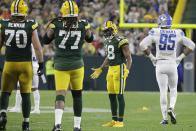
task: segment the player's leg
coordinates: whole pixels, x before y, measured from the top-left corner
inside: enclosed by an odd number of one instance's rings
[[[11,93],[11,92],[14,88],[16,86],[17,80],[17,74],[15,68],[16,70],[16,66],[13,63],[9,62],[5,62],[3,71],[2,76],[2,87],[1,91],[0,106],[0,130],[5,130],[5,128],[7,121],[7,110],[9,102],[9,97]]]
[[[22,100],[20,92],[20,88],[19,90],[20,86],[18,81],[17,86],[15,100],[15,106],[12,108],[7,110],[10,112],[21,112],[21,104]]]
[[[163,120],[162,119],[161,124],[168,124],[167,111],[167,98],[168,82],[168,76],[165,74],[163,74],[162,69],[164,69],[164,66],[158,65],[157,64],[156,71],[156,77],[160,92],[160,103],[161,109]]]
[[[116,123],[118,118],[117,115],[117,104],[118,106],[117,101],[117,96],[114,89],[113,72],[112,74],[113,70],[110,68],[112,67],[109,67],[108,72],[106,77],[107,85],[107,90],[109,97],[110,105],[112,116],[112,121],[102,125],[104,127],[111,127]]]
[[[114,88],[117,95],[118,101],[118,110],[119,108],[118,117],[118,122],[112,127],[123,127],[124,125],[123,120],[124,116],[125,104],[124,96],[123,93],[124,95],[125,83],[125,79],[127,78],[124,78],[124,68],[125,68],[124,64],[123,64],[119,65],[119,66],[115,68],[113,82],[114,80]]]
[[[24,130],[28,130],[26,131],[30,130],[29,123],[30,114],[31,106],[31,102],[30,95],[32,87],[32,82],[33,74],[31,62],[19,62],[21,63],[20,66],[21,66],[19,74],[19,79],[20,89],[22,100],[22,112],[24,120],[23,119],[22,128]]]
[[[63,71],[55,70],[55,81],[56,93],[55,110],[55,124],[53,130],[53,131],[60,130],[61,130],[61,126],[62,118],[64,110],[65,100],[65,94],[68,88],[70,81],[70,72],[68,71]]]
[[[73,99],[73,103],[74,117],[74,131],[77,130],[75,131],[80,131],[81,129],[81,123],[82,107],[82,91],[83,87],[84,71],[84,67],[81,67],[81,68],[71,71],[70,84],[71,82],[71,90]]]
[[[174,111],[175,106],[177,98],[177,84],[178,78],[177,69],[175,65],[172,66],[174,67],[170,66],[170,72],[168,78],[169,79],[168,82],[169,87],[170,91],[170,105],[168,111],[168,113],[171,118],[171,122],[174,124],[176,124],[176,117]]]
[[[40,112],[40,94],[38,88],[39,82],[39,78],[36,72],[36,69],[33,74],[32,88],[34,101],[34,110],[30,112],[33,113],[39,114]]]

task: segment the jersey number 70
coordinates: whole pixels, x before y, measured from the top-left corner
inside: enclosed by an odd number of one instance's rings
[[[162,50],[174,50],[175,44],[175,40],[173,38],[177,37],[176,36],[175,34],[161,34],[159,42],[160,44],[159,45],[159,49]]]

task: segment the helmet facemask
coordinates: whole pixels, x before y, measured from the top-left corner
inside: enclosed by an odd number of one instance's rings
[[[114,32],[113,28],[108,28],[104,30],[103,31],[104,37],[107,38],[112,38],[110,37],[114,36],[113,30]]]

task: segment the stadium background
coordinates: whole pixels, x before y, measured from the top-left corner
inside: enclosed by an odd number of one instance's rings
[[[102,43],[103,41],[102,27],[103,23],[107,20],[111,20],[118,24],[122,18],[120,18],[120,0],[76,0],[79,6],[80,12],[79,14],[81,19],[87,19],[91,25],[93,32],[95,35],[95,40],[90,44],[84,44],[83,51],[84,55],[85,67],[85,71],[84,90],[105,90],[105,80],[106,70],[98,80],[91,80],[89,76],[90,76],[91,72],[90,68],[99,66],[103,60],[105,56],[104,47]],[[196,5],[196,1],[192,0],[126,0],[122,0],[126,3],[123,9],[125,14],[123,18],[125,23],[131,23],[129,24],[140,23],[155,23],[158,16],[165,12],[169,12],[171,16],[174,16],[175,23],[196,23],[196,18],[194,15],[194,5]],[[156,82],[154,68],[151,63],[143,54],[139,48],[139,42],[147,35],[150,28],[119,28],[119,33],[125,36],[129,39],[130,47],[133,59],[133,66],[131,70],[130,75],[127,81],[127,86],[126,90],[143,91],[158,91],[157,83]],[[28,0],[29,7],[29,18],[35,19],[40,25],[38,29],[40,40],[45,32],[47,22],[59,14],[59,10],[63,0]],[[178,88],[179,90],[190,91],[196,91],[195,82],[195,69],[194,71],[195,64],[194,64],[195,52],[190,59],[192,64],[194,65],[186,74],[191,75],[193,80],[187,82],[189,85],[191,81],[191,89],[187,89],[186,84],[183,84],[183,70],[186,66],[181,65],[179,71],[181,75],[180,76]],[[0,16],[5,19],[10,17],[10,4],[13,0],[0,0]],[[52,58],[54,54],[54,48],[52,44],[44,48],[44,53],[46,62]],[[1,61],[1,68],[3,68],[3,60],[4,48],[1,51],[0,63]],[[47,89],[48,85],[40,82],[40,87],[43,89]],[[52,72],[47,73],[51,68],[47,67],[51,65],[46,64],[46,75],[50,74]],[[196,35],[195,30],[193,30],[192,35],[193,40],[195,41]],[[155,52],[154,47],[151,51]],[[178,49],[179,53],[182,49]]]

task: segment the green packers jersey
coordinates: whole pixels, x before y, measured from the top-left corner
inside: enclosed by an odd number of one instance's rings
[[[78,21],[76,25],[74,25],[68,30],[66,26],[64,21],[56,19],[49,25],[49,28],[53,29],[54,32],[55,48],[56,46],[54,60],[54,65],[55,69],[60,70],[70,70],[77,69],[83,66],[84,65],[82,55],[82,46],[84,43],[85,38],[86,30],[89,26],[89,24],[85,21]]]
[[[121,47],[126,44],[128,44],[128,40],[122,37],[116,36],[114,36],[114,37],[110,39],[111,38],[107,38],[104,42],[105,48],[106,46],[107,56],[109,61],[109,65],[112,66],[121,64],[126,62],[126,60],[123,54],[122,48]]]
[[[0,28],[3,40],[3,43],[4,41],[6,47],[5,56],[5,60],[8,61],[31,61],[32,54],[31,51],[32,33],[38,26],[38,24],[33,20],[25,20],[21,22],[13,22],[10,20],[0,20]]]

